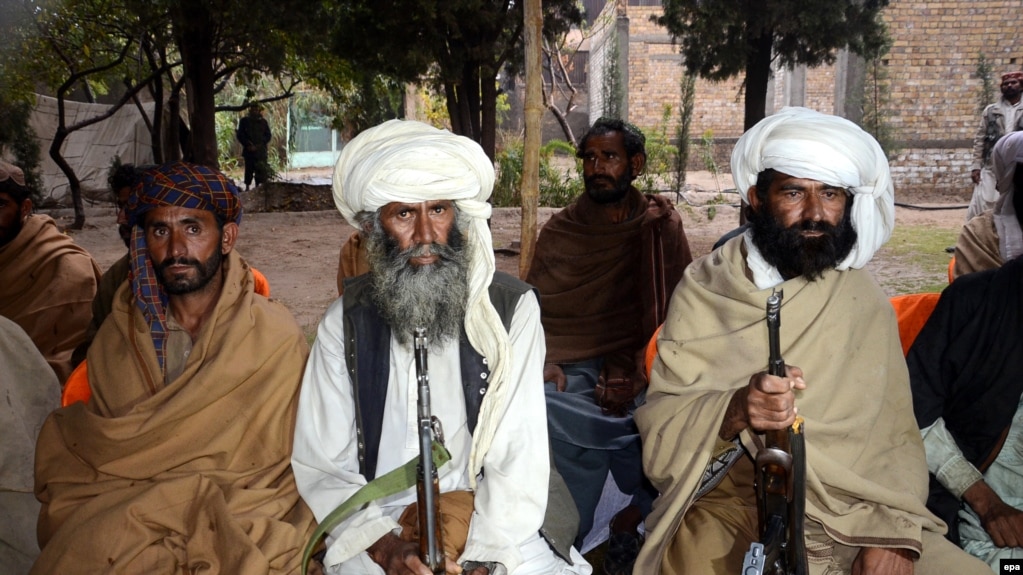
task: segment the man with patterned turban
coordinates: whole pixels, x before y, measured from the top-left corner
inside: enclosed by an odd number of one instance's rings
[[[302,545],[314,526],[313,517],[299,496],[290,467],[291,443],[302,369],[309,349],[301,331],[286,308],[255,293],[252,272],[234,249],[242,211],[235,186],[217,170],[177,161],[144,171],[129,200],[131,273],[116,293],[110,314],[99,330],[86,360],[91,399],[55,411],[43,426],[36,449],[35,492],[43,506],[37,530],[42,552],[31,573],[210,573],[281,574],[298,572]]]
[[[992,171],[999,197],[993,208],[968,221],[963,227],[957,240],[955,250],[954,279],[969,273],[1000,267],[1003,263],[1023,254],[1023,235],[1019,218],[1023,204],[1023,192],[1015,193],[1021,187],[1016,178],[1021,172],[1016,168],[1023,160],[1023,130],[1004,136],[996,143],[992,152]]]
[[[869,273],[862,268],[889,237],[894,224],[893,187],[886,158],[876,140],[849,121],[802,108],[786,108],[756,124],[740,138],[732,154],[731,171],[748,207],[749,230],[689,266],[674,294],[659,339],[646,404],[637,411],[636,420],[644,442],[644,468],[661,494],[647,520],[648,538],[637,564],[637,572],[672,574],[740,573],[750,543],[759,539],[753,461],[763,444],[763,431],[787,429],[799,414],[805,421],[805,540],[810,574],[984,573],[988,569],[942,537],[946,526],[926,509],[927,466],[916,422],[893,309]],[[780,335],[782,356],[791,363],[784,378],[763,371],[769,355],[764,303],[774,290],[784,291]]]
[[[438,470],[446,570],[479,575],[589,573],[589,567],[570,544],[576,528],[569,494],[548,497],[549,486],[565,485],[550,466],[542,380],[544,342],[536,296],[527,284],[497,272],[487,222],[494,179],[493,165],[476,142],[418,122],[393,120],[361,133],[344,147],[334,171],[333,186],[337,208],[364,236],[371,272],[345,280],[344,295],[329,307],[320,325],[304,379],[292,461],[300,491],[320,521],[366,484],[418,457],[417,388],[412,337],[414,328],[426,329],[432,414],[439,420],[451,461]],[[358,574],[430,572],[419,559],[415,518],[415,487],[369,503],[330,531],[324,565],[328,573]]]
[[[1001,94],[998,101],[989,105],[983,110],[980,125],[974,138],[973,159],[971,170],[971,179],[975,186],[967,214],[968,221],[988,210],[993,208],[999,196],[996,186],[996,177],[992,171],[992,150],[1000,138],[1007,134],[1023,129],[1023,101],[1020,96],[1023,92],[1023,72],[1013,71],[1002,74],[1000,86]]]
[[[20,168],[0,160],[0,314],[14,321],[27,333],[56,374],[62,385],[72,370],[71,357],[74,348],[84,341],[91,316],[91,302],[96,293],[101,271],[90,255],[70,238],[59,231],[53,219],[48,216],[32,214],[33,205],[23,172]]]

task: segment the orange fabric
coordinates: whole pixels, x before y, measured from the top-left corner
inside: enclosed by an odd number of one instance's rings
[[[908,353],[909,349],[919,332],[927,321],[941,295],[937,293],[919,293],[895,296],[889,299],[895,310],[901,343],[904,355]]]
[[[948,280],[951,284],[955,278],[954,271],[956,260],[955,256],[953,255],[949,262],[948,269]]]
[[[657,341],[658,336],[663,326],[663,323],[656,328],[646,347],[645,354],[645,371],[648,381],[649,381],[653,363],[657,355],[658,348]]]
[[[87,404],[92,393],[89,385],[86,360],[83,360],[72,372],[64,385],[61,400],[61,407],[66,407],[80,401]]]
[[[337,276],[337,286],[339,296],[343,294],[344,287],[343,282],[345,278],[350,278],[370,272],[366,251],[366,247],[363,241],[360,233],[357,231],[350,235],[348,239],[342,247],[340,252]]]
[[[254,267],[250,267],[254,281],[254,292],[268,298],[270,297],[270,287],[268,281],[265,276]]]

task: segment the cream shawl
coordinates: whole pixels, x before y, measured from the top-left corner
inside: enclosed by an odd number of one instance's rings
[[[807,519],[821,525],[831,537],[847,545],[900,546],[921,549],[921,530],[944,531],[944,525],[926,510],[927,470],[921,439],[914,419],[906,366],[901,351],[893,309],[868,273],[861,270],[826,273],[824,278],[811,284],[799,277],[785,282],[781,324],[782,353],[787,363],[803,368],[808,389],[797,394],[797,406],[806,420],[807,456]],[[658,574],[663,553],[691,503],[717,440],[717,433],[733,391],[747,385],[751,374],[766,369],[768,354],[764,304],[771,290],[758,290],[746,276],[741,237],[690,265],[674,294],[659,342],[646,404],[634,414],[643,439],[645,471],[661,493],[646,521],[648,536],[635,572]],[[740,437],[753,454],[760,440],[744,431]]]

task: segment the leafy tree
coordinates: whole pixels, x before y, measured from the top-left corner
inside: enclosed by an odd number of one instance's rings
[[[494,157],[497,117],[497,76],[505,65],[512,65],[512,74],[518,65],[523,25],[523,0],[351,0],[333,5],[333,52],[369,73],[386,75],[402,81],[417,81],[428,76],[445,96],[452,130],[478,141],[489,156]],[[575,0],[544,0],[545,31],[568,26],[581,20],[581,14]]]
[[[879,15],[889,0],[739,0],[724,2],[711,2],[704,0],[663,0],[664,15],[653,19],[667,28],[680,47],[688,72],[710,80],[723,80],[743,74],[745,79],[744,129],[748,129],[764,117],[768,82],[773,59],[777,58],[782,64],[815,66],[834,63],[836,49],[847,48],[852,52],[870,59],[885,45],[887,31]]]

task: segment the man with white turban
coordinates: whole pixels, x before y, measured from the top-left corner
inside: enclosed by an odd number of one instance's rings
[[[964,226],[957,240],[955,251],[954,278],[978,271],[996,268],[1023,253],[1023,232],[1017,215],[1023,207],[1023,200],[1015,191],[1014,179],[1018,163],[1023,162],[1023,132],[1014,132],[999,139],[992,151],[992,167],[997,191],[1000,195],[994,207],[969,220]]]
[[[1018,216],[1023,205],[1015,191],[1023,188],[1023,131],[1002,138],[995,147],[995,165],[1001,197],[992,220],[998,227],[995,249],[1006,255],[1003,264],[956,279],[943,293],[930,317],[907,355],[915,411],[924,439],[928,465],[932,475],[928,507],[950,525],[950,538],[998,571],[1000,559],[1023,560],[1023,346],[1020,330],[1023,317],[1020,295],[1023,291],[1023,264]]]
[[[907,375],[892,307],[864,266],[890,235],[893,225],[893,188],[885,155],[874,139],[847,120],[799,108],[787,108],[757,124],[740,138],[732,155],[732,176],[748,205],[749,230],[689,266],[674,293],[658,343],[646,404],[635,413],[643,441],[645,471],[661,494],[647,520],[648,539],[637,562],[637,573],[692,574],[739,573],[750,543],[760,539],[753,482],[753,460],[763,445],[763,431],[787,429],[798,414],[805,419],[806,462],[805,537],[810,573],[898,574],[919,573],[982,573],[987,569],[943,538],[945,526],[926,509],[927,475],[924,453],[913,415]],[[764,303],[776,289],[784,292],[780,335],[782,356],[792,362],[785,377],[770,376],[763,370],[769,355]]]
[[[370,481],[418,457],[417,392],[412,331],[418,327],[426,328],[433,414],[440,422],[451,461],[438,469],[447,570],[475,575],[589,573],[590,568],[570,544],[576,530],[569,494],[547,500],[549,484],[563,484],[550,465],[542,376],[545,347],[536,295],[526,283],[496,271],[487,220],[494,177],[493,165],[476,142],[418,122],[393,120],[362,133],[346,145],[335,168],[333,190],[338,209],[364,236],[371,272],[346,280],[344,295],[328,309],[320,325],[304,379],[292,460],[301,493],[320,521]],[[367,504],[330,532],[323,564],[329,574],[430,573],[418,557],[418,537],[414,531],[415,488]],[[544,521],[546,514],[565,523],[559,527]]]

